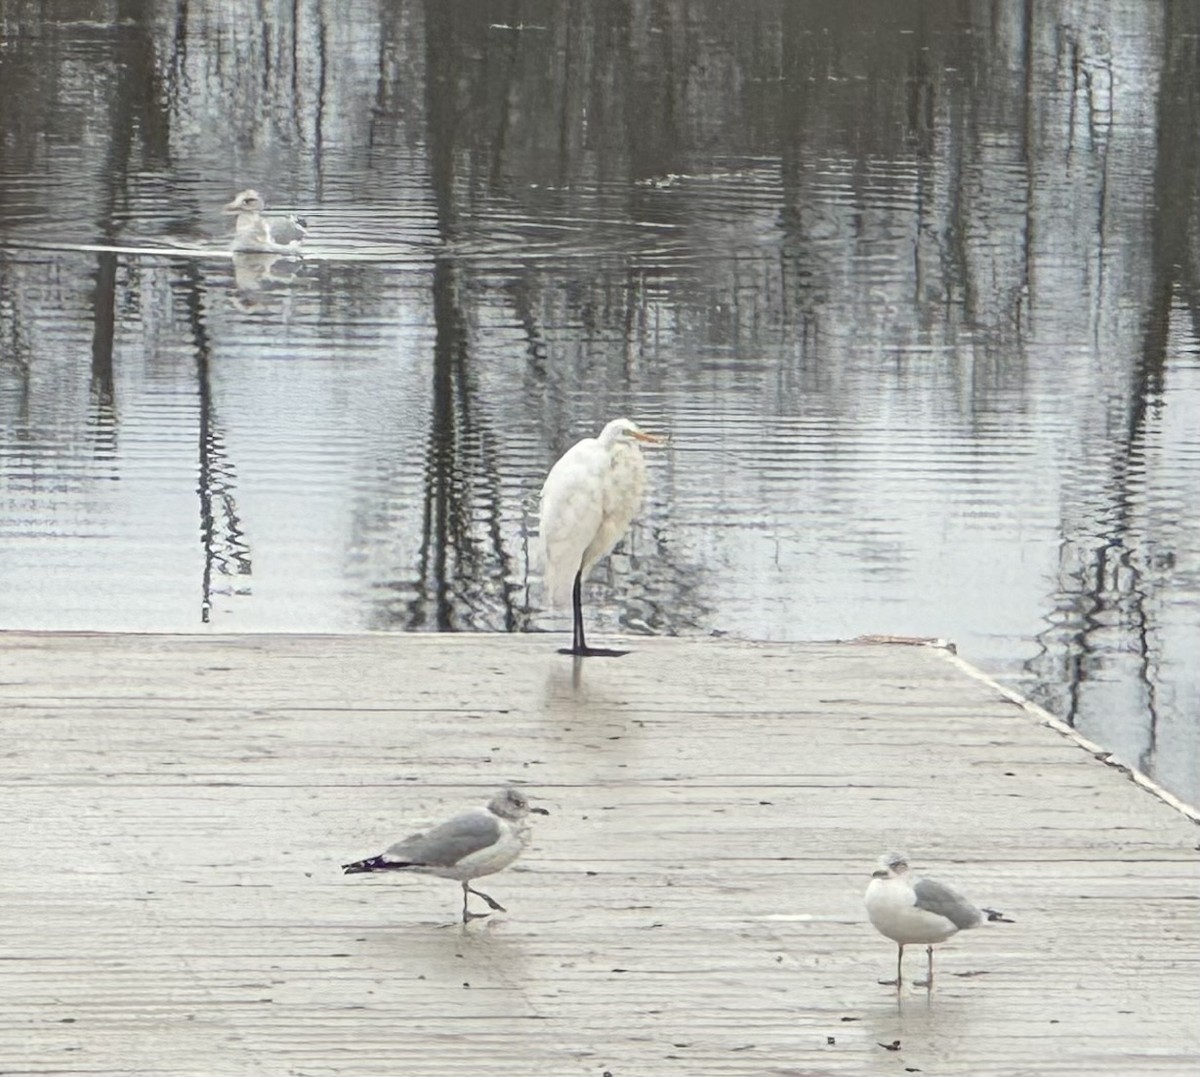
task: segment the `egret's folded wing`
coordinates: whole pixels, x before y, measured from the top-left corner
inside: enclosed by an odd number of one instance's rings
[[[542,490],[539,518],[539,530],[543,559],[544,583],[550,602],[557,607],[569,604],[574,578],[580,567],[584,552],[600,527],[603,516],[602,488],[599,473],[586,459],[570,450],[558,462],[548,476]]]

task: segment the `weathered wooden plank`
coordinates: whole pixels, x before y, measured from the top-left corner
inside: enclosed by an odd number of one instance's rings
[[[540,636],[180,637],[0,633],[1,786],[11,822],[3,831],[0,1072],[144,1074],[560,1074],[965,1073],[1188,1073],[1200,1051],[1200,881],[1194,824],[941,650],[873,644],[758,645],[731,641],[632,640],[628,658],[573,665]],[[550,809],[526,858],[486,886],[511,912],[467,929],[439,927],[456,915],[457,889],[445,880],[341,877],[337,864],[482,797],[505,781],[521,781]],[[1006,909],[1019,922],[963,934],[942,948],[936,993],[896,995],[875,981],[891,972],[895,950],[867,926],[860,899],[875,855],[896,844],[974,897]]]

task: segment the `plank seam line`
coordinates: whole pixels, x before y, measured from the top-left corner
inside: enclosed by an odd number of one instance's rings
[[[1073,742],[1106,766],[1127,775],[1134,783],[1147,790],[1193,823],[1200,824],[1200,810],[1184,801],[1135,767],[1116,757],[1115,753],[1086,737],[1076,729],[1044,708],[1013,689],[1006,687],[950,649],[939,649],[946,660],[976,680],[986,685],[1036,718],[1040,724],[1047,726]]]

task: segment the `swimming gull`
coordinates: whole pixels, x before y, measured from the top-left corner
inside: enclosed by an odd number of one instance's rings
[[[985,921],[1014,922],[995,910],[978,908],[951,887],[932,879],[909,876],[908,858],[904,853],[888,852],[879,858],[866,892],[865,902],[870,922],[881,933],[898,944],[897,977],[895,983],[898,989],[902,986],[902,962],[905,944],[922,944],[927,946],[928,964],[927,981],[915,985],[933,987],[933,945],[944,941],[959,931],[977,927]]]
[[[371,872],[406,871],[452,879],[462,882],[463,898],[462,921],[466,925],[471,919],[487,917],[488,913],[471,913],[468,908],[469,893],[482,898],[493,911],[508,911],[491,897],[471,887],[470,880],[497,872],[514,862],[528,844],[531,836],[527,815],[531,812],[548,815],[545,808],[530,806],[523,792],[511,787],[500,791],[483,807],[474,808],[459,814],[425,832],[415,833],[391,846],[380,855],[343,865],[344,874]]]
[[[264,217],[265,201],[255,189],[247,189],[240,192],[222,208],[223,212],[237,215],[235,236],[232,248],[233,252],[296,252],[308,231],[303,221],[295,215]]]

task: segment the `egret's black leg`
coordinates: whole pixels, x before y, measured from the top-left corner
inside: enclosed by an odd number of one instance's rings
[[[587,648],[585,639],[582,612],[582,569],[576,573],[573,585],[572,597],[573,615],[573,640],[572,649],[574,653],[586,653]]]
[[[582,568],[576,573],[572,593],[573,615],[573,641],[571,649],[561,649],[560,653],[581,657],[585,656],[604,657],[620,657],[630,652],[624,651],[588,647],[585,640],[582,607]]]

